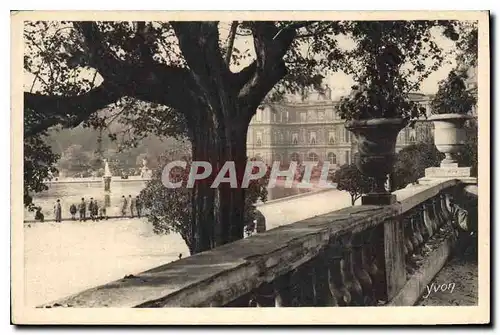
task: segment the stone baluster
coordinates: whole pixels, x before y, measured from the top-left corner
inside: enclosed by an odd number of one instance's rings
[[[423,242],[426,242],[430,236],[427,228],[424,221],[424,211],[422,206],[418,206],[413,211],[414,215],[413,217],[417,226],[418,227],[419,227],[420,234],[422,237]]]
[[[342,270],[344,274],[345,278],[345,283],[346,287],[350,293],[352,298],[351,304],[357,306],[363,306],[364,300],[362,287],[359,281],[356,277],[354,270],[354,258],[352,245],[352,241],[353,237],[352,234],[347,234],[342,237],[342,243],[344,256],[342,262]]]
[[[424,216],[423,214],[424,220],[424,222],[428,232],[430,238],[433,236],[435,231],[434,220],[432,213],[431,205],[427,202],[426,201],[423,205],[422,204]]]
[[[275,307],[287,307],[291,306],[292,298],[290,290],[290,273],[281,276],[277,278],[273,281],[273,285],[275,298]]]
[[[447,225],[451,225],[452,218],[452,214],[448,206],[448,200],[447,202],[448,195],[443,193],[444,194],[440,194],[440,198],[441,204],[442,215],[445,220]]]
[[[404,217],[403,216],[402,221],[404,232],[404,243],[405,255],[407,262],[410,261],[411,258],[413,254],[414,249],[414,245],[412,242],[412,238],[413,232],[411,229],[410,220],[408,217]]]
[[[443,216],[442,215],[441,204],[440,197],[438,194],[437,196],[432,198],[432,201],[434,213],[436,218],[437,227],[438,231],[445,223],[445,220]]]
[[[364,300],[362,305],[366,306],[375,305],[375,299],[372,280],[369,274],[369,269],[366,251],[367,248],[365,243],[367,232],[359,233],[355,235],[352,244],[353,248],[354,268],[354,272],[360,283],[362,288]]]
[[[351,295],[345,284],[345,276],[342,270],[342,249],[339,243],[334,240],[325,252],[328,266],[327,275],[328,286],[330,293],[329,302],[330,306],[348,306],[351,301]]]
[[[423,236],[421,232],[421,228],[418,221],[418,215],[415,210],[413,210],[409,213],[409,217],[412,231],[416,241],[415,249],[418,250],[421,246],[423,244],[424,240]]]
[[[372,281],[374,294],[377,301],[385,299],[385,282],[384,259],[384,242],[380,235],[380,227],[375,227],[367,231],[365,242],[365,247],[364,249],[366,260],[367,258],[369,267],[368,272]]]
[[[275,307],[275,292],[273,284],[269,283],[264,283],[252,292],[249,302],[249,307]]]

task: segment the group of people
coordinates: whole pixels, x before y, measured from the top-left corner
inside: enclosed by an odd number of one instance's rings
[[[126,216],[128,211],[130,213],[130,217],[135,217],[134,213],[139,217],[141,217],[142,209],[142,203],[139,197],[133,198],[130,194],[127,199],[123,194],[121,201],[121,214],[122,216]]]
[[[71,220],[77,220],[77,213],[79,221],[85,221],[89,219],[93,221],[97,221],[105,219],[108,219],[105,206],[99,206],[98,201],[91,197],[88,202],[82,197],[80,204],[71,204],[69,210],[71,216]],[[130,217],[141,217],[143,206],[139,196],[133,198],[130,194],[127,199],[123,194],[121,201],[120,212],[123,217],[129,214]],[[60,199],[57,199],[54,208],[54,216],[56,222],[62,222],[62,207]],[[35,216],[35,220],[43,222],[45,218],[41,207],[36,207]]]
[[[84,198],[82,198],[80,203],[78,206],[73,203],[70,207],[71,220],[76,220],[76,215],[78,211],[80,221],[86,221],[88,217],[93,221],[97,221],[101,219],[108,219],[106,212],[106,207],[99,207],[97,200],[90,198],[88,206]],[[56,223],[57,221],[57,215],[56,217]]]

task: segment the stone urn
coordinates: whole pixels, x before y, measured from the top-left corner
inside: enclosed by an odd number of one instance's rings
[[[372,192],[362,197],[362,205],[388,205],[396,202],[396,197],[385,189],[385,185],[388,175],[392,172],[395,160],[395,147],[398,134],[407,124],[407,120],[400,118],[377,118],[379,119],[357,120],[353,120],[345,122],[345,127],[355,135],[358,145],[358,154],[355,163],[360,172],[375,179],[375,186]]]
[[[445,154],[445,157],[441,163],[441,167],[458,167],[457,159],[456,155],[464,145],[466,139],[466,135],[464,127],[466,121],[472,118],[471,116],[464,114],[436,114],[429,117],[428,120],[432,121],[434,125],[434,142],[436,147],[440,152]]]

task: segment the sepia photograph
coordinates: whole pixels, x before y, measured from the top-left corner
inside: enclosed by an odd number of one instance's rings
[[[490,322],[490,110],[489,11],[260,12],[156,12],[12,11],[11,16],[12,71],[11,264],[12,324],[434,324]]]

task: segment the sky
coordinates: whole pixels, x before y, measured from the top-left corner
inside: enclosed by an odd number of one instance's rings
[[[427,94],[434,94],[437,90],[439,81],[445,78],[449,72],[456,64],[453,53],[450,53],[447,58],[450,63],[444,63],[442,67],[423,81],[419,92]],[[338,72],[327,76],[325,82],[332,90],[332,99],[337,100],[342,96],[349,93],[351,86],[356,82],[349,76],[342,72]],[[254,51],[252,38],[237,36],[234,47],[240,50],[247,50],[253,56],[238,66],[232,65],[230,70],[237,72],[250,63],[253,59]],[[443,49],[445,53],[453,51],[453,42],[444,37],[439,32],[434,31],[432,35],[438,45]],[[348,49],[354,47],[354,42],[350,39],[340,35],[337,39],[341,47]],[[26,91],[30,90],[35,75],[24,71],[24,86]],[[229,32],[230,23],[220,23],[220,37],[221,41],[225,41]],[[80,76],[89,77],[95,72],[85,69],[81,71]],[[35,82],[34,91],[39,87]],[[97,83],[100,81],[98,77]]]

